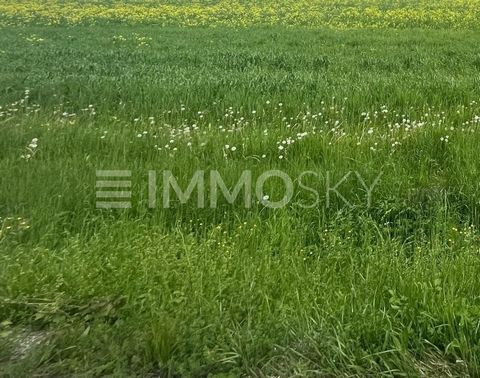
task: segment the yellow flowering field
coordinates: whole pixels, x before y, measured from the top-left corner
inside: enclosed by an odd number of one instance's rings
[[[44,24],[87,24],[107,22],[150,23],[189,26],[229,26],[240,27],[254,25],[283,25],[316,27],[321,26],[340,28],[405,28],[409,27],[470,29],[478,27],[480,18],[480,0],[436,0],[432,1],[392,0],[268,0],[248,1],[229,0],[207,1],[193,1],[189,2],[180,0],[161,1],[127,1],[109,2],[105,1],[39,0],[18,1],[14,0],[1,0],[0,5],[0,22],[4,25],[13,25],[29,23]]]

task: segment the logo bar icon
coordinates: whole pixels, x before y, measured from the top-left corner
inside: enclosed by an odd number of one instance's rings
[[[97,197],[96,206],[97,209],[122,209],[131,208],[131,204],[130,200],[132,193],[129,189],[131,188],[131,171],[127,170],[97,170],[96,173],[97,180],[96,181],[96,199]]]

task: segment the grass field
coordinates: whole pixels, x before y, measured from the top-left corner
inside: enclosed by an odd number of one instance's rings
[[[152,1],[110,2],[0,2],[0,374],[4,376],[180,376],[193,377],[382,376],[480,376],[480,180],[480,33],[476,27],[480,6],[477,1],[329,1],[317,10],[295,6],[301,17],[284,16],[291,3],[262,1],[253,3],[168,1],[161,6]],[[214,191],[207,184],[203,206],[199,206],[196,189],[184,204],[163,179],[170,170],[184,191],[195,173],[203,170],[206,184],[215,170],[231,190],[247,170],[252,176],[253,198],[248,208],[244,202],[245,187],[233,203],[220,195],[214,207]],[[131,170],[131,208],[97,209],[98,170]],[[281,171],[293,182],[291,201],[276,209],[269,205],[283,197],[286,185],[276,177],[266,182],[259,196],[254,187],[264,172]],[[164,206],[166,189],[170,195],[169,207]],[[236,6],[246,21],[238,23]],[[156,175],[155,193],[151,185],[152,174]]]

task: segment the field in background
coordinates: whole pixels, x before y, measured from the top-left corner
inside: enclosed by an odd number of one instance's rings
[[[54,2],[1,2],[0,42],[0,372],[6,376],[57,375],[116,376],[363,376],[367,375],[444,376],[479,376],[480,367],[479,201],[480,137],[480,33],[469,29],[479,12],[477,2],[323,2],[329,11],[313,15],[296,2],[293,14],[283,12],[286,2],[205,3],[169,2],[164,6],[136,1],[101,14],[107,2],[68,2],[68,7],[46,7]],[[162,208],[162,172],[170,169],[184,189],[196,170],[218,170],[231,189],[246,169],[255,177],[273,168],[285,172],[294,181],[294,199],[282,209],[271,209],[258,199],[247,210],[241,196],[232,205],[220,197],[217,208],[206,207],[198,209],[196,191],[185,205],[174,199],[168,209]],[[132,208],[106,210],[96,209],[96,170],[131,170]],[[148,170],[158,172],[157,208],[149,208]],[[422,8],[429,17],[403,23],[386,21],[386,14],[418,14]],[[324,14],[341,14],[349,8],[360,9],[353,22],[335,22]],[[271,201],[283,196],[282,182],[273,180],[264,187]],[[354,171],[370,186],[378,176],[370,205]],[[301,186],[299,178],[305,170],[317,173],[302,178],[319,196]],[[369,8],[381,9],[378,22],[364,16]],[[352,172],[338,188],[340,196],[327,189]],[[164,22],[156,9],[174,9]],[[216,28],[186,28],[186,24],[207,25],[212,21]],[[262,10],[258,20],[250,17],[255,7]],[[151,8],[151,19],[135,10]],[[301,207],[318,199],[315,207]]]
[[[438,29],[445,28],[468,29],[479,29],[480,0],[400,0],[262,0],[258,1],[208,0],[197,1],[175,0],[164,1],[146,0],[107,1],[103,0],[84,1],[74,0],[12,0],[1,0],[0,5],[0,25],[21,25],[25,23],[44,24],[95,24],[109,22],[120,23],[149,23],[165,25],[200,26],[229,26],[242,27],[256,25],[273,25],[348,28],[382,28],[386,27],[403,28],[421,27]]]

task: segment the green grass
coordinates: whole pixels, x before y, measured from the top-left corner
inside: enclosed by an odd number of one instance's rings
[[[480,53],[478,32],[406,30],[346,31],[273,28],[217,29],[106,25],[94,27],[3,27],[0,34],[0,276],[0,371],[6,376],[57,375],[179,376],[478,376],[480,371],[479,317],[480,313],[478,181],[480,131]],[[303,171],[315,171],[319,177],[308,176],[308,184],[319,191],[319,204],[307,210],[297,204],[312,201],[312,194],[295,183],[294,200],[284,209],[269,209],[257,201],[246,210],[240,198],[232,205],[221,199],[218,208],[197,209],[195,195],[186,205],[174,200],[170,209],[148,209],[147,170],[158,172],[157,202],[161,203],[162,171],[171,169],[184,189],[196,169],[219,171],[229,187],[235,185],[243,169],[251,170],[254,180],[265,170],[280,169],[296,180]],[[132,209],[100,210],[95,208],[96,169],[126,169],[132,171]],[[369,207],[365,201],[365,191],[353,175],[338,189],[354,206],[349,208],[334,194],[327,209],[327,171],[336,183],[348,172],[357,171],[369,185],[382,173]],[[43,340],[22,357],[18,351],[22,338],[34,330]],[[282,186],[272,181],[265,187],[272,198],[282,197]],[[32,138],[39,138],[34,157],[23,159]],[[277,144],[290,137],[297,142],[280,151]],[[225,151],[225,145],[235,146],[237,151]]]

